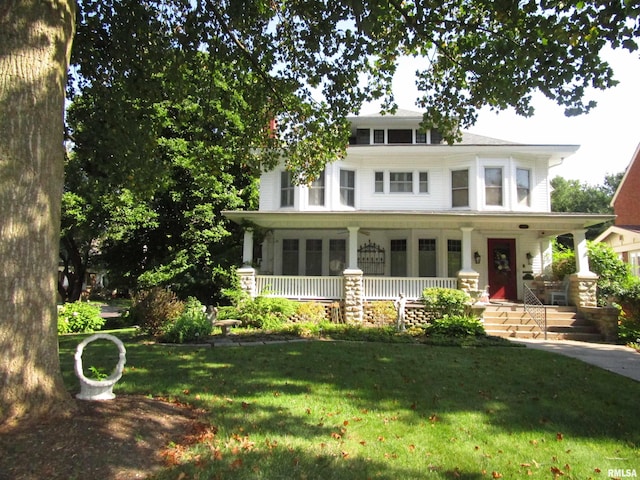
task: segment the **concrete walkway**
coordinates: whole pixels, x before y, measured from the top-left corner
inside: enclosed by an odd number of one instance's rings
[[[555,353],[571,357],[602,368],[609,371],[640,381],[640,354],[634,350],[625,346],[608,344],[592,343],[565,340],[559,341],[527,339],[517,339],[512,341],[525,344],[529,348],[537,349]]]

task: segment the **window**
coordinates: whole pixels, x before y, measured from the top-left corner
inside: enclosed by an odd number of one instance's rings
[[[384,172],[375,172],[375,182],[374,189],[375,193],[383,193],[384,191]]]
[[[370,130],[368,129],[357,129],[356,134],[356,144],[370,144]]]
[[[447,240],[447,251],[448,255],[447,260],[447,273],[448,277],[456,277],[458,273],[462,267],[462,257],[461,253],[462,247],[462,240]]]
[[[311,275],[318,276],[322,275],[322,239],[306,239],[306,266],[305,275]]]
[[[443,139],[441,132],[436,129],[431,129],[430,132],[430,143],[433,144],[441,144]]]
[[[299,271],[298,267],[299,265],[299,243],[298,239],[283,239],[282,244],[282,275],[298,275]]]
[[[436,239],[418,239],[418,276],[423,277],[436,277]]]
[[[411,129],[388,129],[388,144],[413,144],[413,139],[412,137],[413,133]]]
[[[455,170],[451,172],[452,188],[452,207],[469,207],[469,174],[468,170]]]
[[[485,204],[492,206],[503,206],[503,173],[502,168],[496,168],[492,167],[490,168],[485,168]]]
[[[374,129],[374,144],[384,144],[385,140],[384,139],[385,135],[385,131],[376,129],[375,131]]]
[[[407,276],[407,243],[405,239],[399,239],[397,240],[391,240],[390,257],[390,276],[403,277]]]
[[[415,130],[417,131],[415,132],[416,138],[416,143],[421,144],[426,144],[427,142],[427,136],[426,131]]]
[[[411,172],[390,172],[390,187],[389,191],[393,193],[411,193],[413,190],[413,176]]]
[[[346,266],[346,240],[342,239],[332,239],[329,243],[329,275],[335,276],[337,275],[341,275]]]
[[[524,206],[531,206],[530,197],[530,171],[526,169],[522,169],[518,168],[516,171],[517,193],[517,200],[519,205]]]
[[[351,206],[355,206],[355,172],[348,170],[340,170],[340,199],[342,205]]]
[[[287,171],[283,171],[281,174],[281,181],[280,190],[281,194],[280,207],[290,207],[294,206],[294,195],[295,189],[292,180],[291,173]]]
[[[640,251],[631,251],[633,252],[629,252],[629,262],[631,269],[631,273],[637,277],[640,276]]]
[[[419,172],[419,193],[427,193],[429,192],[428,185],[428,172]]]
[[[325,174],[324,169],[317,179],[312,182],[309,187],[309,205],[318,206],[324,206],[325,202]]]

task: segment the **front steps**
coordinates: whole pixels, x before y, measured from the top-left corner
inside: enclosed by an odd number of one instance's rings
[[[544,333],[537,324],[525,310],[522,304],[492,304],[487,305],[483,316],[485,328],[487,335],[509,338],[534,339],[545,339]],[[546,306],[547,318],[547,340],[573,340],[589,342],[602,342],[602,337],[596,327],[586,320],[579,317],[575,307],[559,306]]]

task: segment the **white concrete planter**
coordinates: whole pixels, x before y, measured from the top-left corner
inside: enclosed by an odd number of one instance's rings
[[[126,360],[126,352],[123,342],[113,335],[102,333],[98,333],[88,337],[79,344],[76,350],[75,357],[75,372],[80,381],[81,391],[75,397],[83,400],[107,400],[115,398],[115,394],[112,391],[113,385],[121,378]],[[90,379],[84,376],[82,360],[82,354],[85,347],[90,343],[99,339],[111,340],[119,348],[119,359],[115,368],[109,376],[102,380]]]

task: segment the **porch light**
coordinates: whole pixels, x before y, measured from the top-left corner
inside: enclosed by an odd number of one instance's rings
[[[533,261],[533,255],[529,252],[528,253],[527,251],[526,256],[527,259],[528,265],[532,265]]]
[[[475,251],[474,256],[474,257],[475,264],[480,264],[481,260],[481,256],[478,251]]]

